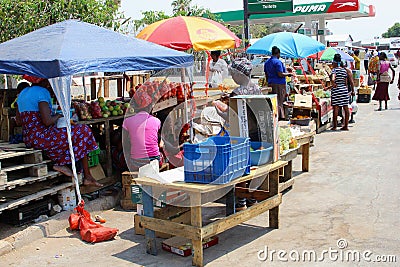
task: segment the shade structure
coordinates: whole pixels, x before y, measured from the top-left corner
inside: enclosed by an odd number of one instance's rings
[[[193,64],[193,56],[148,42],[121,34],[98,26],[74,20],[67,20],[37,30],[22,36],[0,44],[0,73],[7,74],[28,74],[44,78],[53,78],[87,72],[118,72],[132,70],[158,70],[176,66],[189,66]]]
[[[334,55],[336,54],[340,54],[341,56],[342,61],[349,61],[353,62],[354,60],[354,58],[345,52],[339,49],[331,47],[329,47],[323,52],[320,58],[320,60],[327,61],[331,61],[334,59]]]
[[[241,40],[231,31],[221,24],[210,19],[199,17],[179,16],[159,21],[148,26],[141,31],[136,37],[145,40],[170,48],[181,51],[184,51],[192,48],[196,51],[209,50],[221,50],[225,49],[236,48],[240,46]]]
[[[71,157],[72,169],[75,182],[75,188],[80,202],[81,198],[75,163],[74,152],[71,139],[70,108],[71,98],[71,78],[73,74],[89,72],[119,72],[131,70],[159,70],[172,67],[185,67],[193,65],[193,56],[188,54],[170,49],[142,40],[132,38],[116,32],[90,24],[74,20],[67,20],[37,30],[22,36],[0,44],[0,73],[7,74],[26,74],[49,79],[62,111],[67,131],[67,140]]]
[[[291,58],[305,58],[309,56],[325,49],[325,45],[307,36],[295,33],[287,32],[280,32],[278,33],[270,34],[260,39],[247,49],[247,53],[252,54],[271,55],[272,47],[276,46],[280,49],[282,57]]]

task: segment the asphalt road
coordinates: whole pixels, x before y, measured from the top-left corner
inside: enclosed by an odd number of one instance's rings
[[[359,112],[355,117],[356,123],[352,124],[349,132],[335,132],[327,131],[315,137],[315,147],[311,148],[311,171],[307,173],[300,173],[300,158],[296,159],[294,166],[296,181],[293,189],[284,195],[283,202],[280,209],[280,230],[267,229],[267,213],[219,235],[220,243],[216,246],[205,250],[205,263],[209,266],[382,266],[398,266],[399,263],[376,263],[377,260],[393,260],[392,255],[400,262],[399,214],[400,210],[400,103],[397,99],[398,89],[392,84],[391,89],[392,99],[389,103],[389,109],[378,112],[376,103],[360,104]],[[81,242],[77,234],[64,230],[53,236],[43,239],[0,258],[0,266],[191,266],[191,259],[173,255],[161,250],[157,257],[145,254],[145,239],[141,236],[135,236],[133,232],[133,213],[110,209],[102,214],[108,221],[107,225],[121,229],[119,236],[113,241],[92,245]],[[266,247],[269,258],[265,259]],[[318,259],[314,261],[313,251]],[[311,261],[307,258],[311,255]]]

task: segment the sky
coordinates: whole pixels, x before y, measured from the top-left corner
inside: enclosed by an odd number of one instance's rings
[[[361,2],[370,5],[374,5],[376,8],[376,16],[373,18],[360,18],[349,20],[330,20],[327,27],[335,34],[350,34],[355,41],[360,40],[369,40],[381,35],[396,22],[400,22],[400,18],[398,18],[399,11],[395,4],[398,0],[361,0]],[[131,17],[134,19],[141,19],[141,11],[155,10],[159,11],[163,11],[168,14],[172,14],[172,10],[171,6],[172,0],[121,0],[121,11],[123,11],[127,17]],[[243,9],[243,0],[193,0],[192,3],[209,9],[213,12],[231,11],[234,10]],[[295,4],[326,2],[330,2],[325,0],[313,0],[309,1],[305,0],[294,0]]]

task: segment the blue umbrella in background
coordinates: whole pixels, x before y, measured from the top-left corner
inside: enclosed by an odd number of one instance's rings
[[[247,53],[254,54],[271,55],[272,46],[276,46],[280,49],[282,57],[291,58],[305,58],[311,55],[319,52],[325,49],[325,45],[315,40],[310,37],[300,34],[288,32],[280,32],[265,36],[259,40],[247,49]]]

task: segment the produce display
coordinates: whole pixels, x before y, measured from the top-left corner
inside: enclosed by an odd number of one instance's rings
[[[182,102],[186,99],[184,93],[186,89],[188,99],[192,99],[192,92],[191,87],[189,83],[181,83],[171,82],[166,79],[162,81],[157,80],[153,81],[147,81],[143,84],[139,84],[130,90],[129,95],[135,99],[139,105],[143,102],[148,101],[147,97],[150,97],[151,100],[163,101],[170,98],[177,97],[178,102]]]
[[[331,96],[331,95],[330,91],[325,91],[322,89],[320,89],[315,92],[314,93],[315,97],[320,98],[330,98]]]
[[[280,154],[282,155],[286,150],[293,149],[298,147],[298,143],[297,141],[292,134],[292,132],[291,128],[281,128],[280,126],[279,130],[280,146]]]
[[[106,101],[103,97],[99,97],[99,99],[90,103],[84,102],[73,101],[73,105],[80,120],[87,120],[103,118],[107,118],[111,116],[118,116],[126,114],[126,112],[133,112],[132,108],[130,108],[130,104],[121,101],[113,100],[114,101],[108,100]]]

